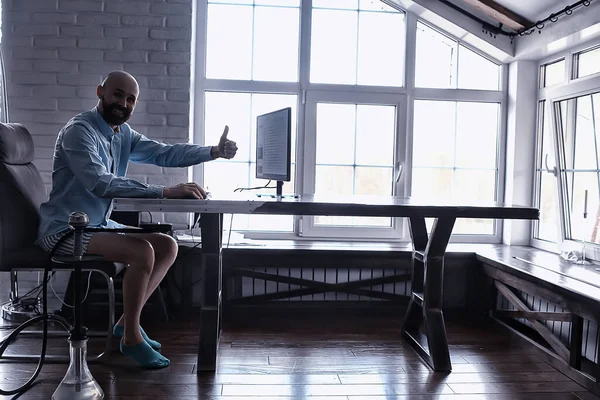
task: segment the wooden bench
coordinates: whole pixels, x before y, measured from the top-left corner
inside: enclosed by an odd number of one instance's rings
[[[549,362],[564,373],[596,394],[600,394],[600,368],[598,364],[600,360],[600,344],[598,338],[598,326],[600,322],[600,273],[598,265],[579,265],[566,261],[556,254],[525,246],[507,246],[497,245],[477,252],[476,256],[489,280],[489,306],[491,316],[515,332],[536,344],[547,356]],[[505,306],[498,307],[498,293],[504,298]],[[583,350],[589,347],[594,350],[586,358],[582,354]],[[561,328],[555,329],[556,322],[560,322]],[[566,333],[562,327],[563,323],[568,327]]]

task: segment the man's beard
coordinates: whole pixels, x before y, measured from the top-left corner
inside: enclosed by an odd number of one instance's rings
[[[127,108],[123,107],[117,104],[108,104],[103,98],[101,99],[102,103],[103,117],[108,124],[113,126],[124,124],[129,118],[132,112]]]

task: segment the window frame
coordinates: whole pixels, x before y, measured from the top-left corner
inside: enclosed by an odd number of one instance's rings
[[[576,57],[580,53],[597,48],[598,44],[583,43],[568,50],[539,61],[537,65],[538,73],[542,74],[543,66],[554,61],[565,58],[566,64],[566,78],[564,83],[548,87],[542,87],[538,89],[537,102],[545,101],[545,116],[551,118],[548,124],[550,130],[555,153],[554,165],[557,171],[556,192],[559,208],[557,218],[560,224],[558,232],[559,236],[556,243],[543,240],[536,237],[535,224],[532,224],[530,246],[557,253],[569,250],[581,250],[581,241],[567,239],[566,235],[569,222],[568,208],[567,185],[565,174],[562,172],[566,166],[565,151],[561,142],[562,134],[562,123],[557,112],[559,102],[600,92],[600,72],[579,78],[576,77],[577,67]],[[533,198],[537,199],[539,195],[540,183],[537,174],[538,162],[542,162],[541,167],[545,170],[541,152],[537,152],[534,173]],[[600,262],[600,244],[586,243],[586,257]],[[536,150],[540,144],[544,121],[540,118],[538,106],[536,134]],[[575,129],[575,119],[572,114],[574,110],[570,110],[567,119],[567,129]],[[552,168],[549,158],[548,166]]]
[[[472,102],[496,102],[500,104],[500,120],[498,128],[497,165],[498,170],[497,201],[503,202],[505,189],[505,172],[508,87],[508,66],[455,36],[421,18],[414,13],[396,6],[399,11],[404,13],[404,24],[403,43],[398,43],[398,51],[404,51],[403,86],[395,87],[310,83],[310,75],[312,0],[302,0],[300,7],[300,21],[298,82],[271,82],[216,79],[206,79],[206,49],[208,2],[197,2],[195,6],[196,17],[192,42],[195,64],[192,69],[191,124],[190,141],[204,145],[213,144],[204,142],[205,91],[222,91],[281,94],[296,94],[299,100],[297,119],[296,168],[295,173],[296,193],[303,193],[307,173],[312,171],[314,176],[315,165],[306,165],[305,160],[307,132],[306,127],[309,122],[307,118],[306,99],[320,92],[326,92],[330,95],[362,98],[403,98],[397,113],[396,157],[393,171],[397,171],[398,162],[402,162],[404,172],[395,186],[396,193],[410,195],[412,172],[412,144],[413,112],[415,100],[467,101]],[[500,67],[499,90],[414,88],[417,21],[434,29],[479,55],[495,63]],[[259,239],[312,240],[316,239],[306,235],[306,217],[294,216],[294,232],[280,233],[245,231],[247,237]],[[396,224],[401,227],[393,237],[382,236],[366,238],[359,233],[360,228],[343,228],[355,234],[341,234],[331,239],[344,241],[349,238],[367,240],[410,242],[406,221]],[[452,236],[450,242],[487,243],[502,243],[503,220],[496,220],[494,235],[468,234]],[[204,171],[203,164],[190,167],[189,177],[202,185]]]
[[[396,107],[394,151],[392,170],[392,177],[396,176],[401,165],[405,164],[406,144],[405,138],[406,112],[406,95],[400,94],[363,93],[340,91],[322,91],[312,90],[307,92],[305,100],[305,116],[303,174],[302,188],[304,193],[314,193],[316,174],[316,108],[319,103],[336,103],[382,105],[390,105]],[[304,237],[317,238],[337,237],[346,239],[351,238],[364,238],[371,237],[390,240],[408,241],[405,218],[393,218],[391,227],[351,227],[321,226],[316,225],[312,216],[300,217],[300,226],[299,235]],[[393,196],[404,196],[406,187],[398,181],[393,183]]]

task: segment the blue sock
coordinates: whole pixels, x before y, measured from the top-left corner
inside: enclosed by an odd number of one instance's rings
[[[140,331],[142,336],[147,343],[155,350],[160,350],[162,345],[158,342],[149,338],[148,336],[141,326],[140,327]],[[124,333],[124,326],[119,325],[115,325],[113,329],[113,336],[117,337],[118,338],[122,338]]]
[[[123,354],[131,358],[141,365],[142,367],[155,369],[167,367],[170,363],[170,360],[160,354],[150,347],[150,345],[145,341],[143,341],[139,344],[131,346],[125,345],[122,340],[120,344],[120,349]]]

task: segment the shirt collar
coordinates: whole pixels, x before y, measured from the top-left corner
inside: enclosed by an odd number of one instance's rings
[[[100,113],[97,105],[92,110],[92,114],[94,115],[98,128],[105,137],[110,140],[115,134],[120,132],[120,125],[115,126],[114,130],[104,119]]]

